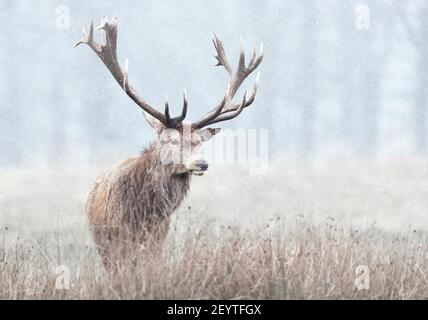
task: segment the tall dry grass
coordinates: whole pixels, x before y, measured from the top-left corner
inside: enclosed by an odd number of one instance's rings
[[[213,221],[187,218],[176,221],[162,253],[148,251],[140,258],[137,267],[122,260],[123,271],[114,277],[109,276],[103,269],[94,247],[79,236],[63,241],[56,235],[45,235],[30,239],[18,239],[13,246],[0,246],[0,298],[7,299],[325,299],[428,299],[428,267],[427,240],[425,233],[409,229],[406,233],[387,233],[373,227],[363,232],[343,227],[330,219],[319,225],[312,224],[302,217],[292,221],[279,217],[272,219],[265,226],[249,229],[220,225]],[[70,289],[56,289],[58,275],[54,272],[58,265],[66,265],[70,273]],[[369,271],[369,289],[358,289],[354,282],[359,275],[355,272],[360,265],[367,266]]]
[[[222,171],[213,168],[207,176],[193,181],[190,196],[175,215],[175,219],[162,252],[145,251],[134,268],[129,261],[122,261],[123,272],[112,278],[105,272],[88,232],[83,207],[86,194],[99,169],[57,171],[47,170],[0,170],[0,299],[246,299],[428,299],[428,242],[427,235],[428,183],[425,177],[428,169],[426,159],[406,159],[393,162],[372,161],[331,162],[271,168],[270,172],[262,176],[249,176],[244,169],[228,168]],[[358,289],[355,284],[358,266],[367,266],[370,289]],[[70,289],[58,289],[56,283],[62,278],[57,269],[61,264],[69,271]]]

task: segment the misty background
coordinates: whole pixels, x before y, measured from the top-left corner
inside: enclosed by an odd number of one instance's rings
[[[3,0],[0,5],[1,30],[0,75],[0,167],[19,167],[111,163],[138,152],[154,138],[154,133],[144,120],[141,110],[127,97],[95,54],[86,46],[71,48],[81,37],[82,26],[87,30],[92,17],[96,27],[103,16],[119,16],[118,39],[118,54],[121,65],[128,58],[131,83],[148,102],[161,109],[167,92],[173,114],[180,112],[183,87],[187,90],[189,102],[188,120],[196,120],[216,105],[223,95],[227,82],[226,72],[220,67],[213,68],[215,51],[211,41],[214,32],[222,39],[230,62],[236,66],[239,50],[239,36],[243,37],[248,57],[253,47],[263,43],[266,57],[259,68],[261,73],[260,88],[254,104],[235,119],[221,124],[224,128],[269,129],[269,160],[327,157],[368,157],[413,155],[424,154],[428,147],[426,122],[428,82],[428,3],[424,1],[354,1],[350,0],[296,1],[140,1],[22,1]],[[243,84],[242,89],[251,88],[255,74]]]

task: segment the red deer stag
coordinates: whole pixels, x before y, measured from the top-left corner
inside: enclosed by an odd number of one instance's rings
[[[100,27],[95,30],[92,22],[88,31],[76,45],[87,44],[101,60],[127,95],[143,110],[147,121],[157,131],[157,139],[138,156],[125,160],[99,178],[89,195],[86,206],[90,226],[93,237],[104,263],[108,265],[111,261],[112,254],[117,251],[117,243],[136,244],[142,248],[148,238],[154,239],[156,244],[162,244],[169,228],[171,214],[176,210],[188,192],[191,175],[202,175],[209,165],[200,153],[201,143],[211,138],[219,129],[203,128],[210,125],[235,118],[254,101],[257,89],[258,75],[250,97],[246,92],[239,103],[232,103],[232,99],[242,83],[261,63],[263,56],[262,47],[259,54],[254,53],[247,67],[242,42],[237,70],[233,70],[227,59],[222,42],[215,36],[213,40],[216,51],[217,66],[224,66],[230,80],[225,94],[218,105],[196,122],[188,123],[183,121],[187,113],[187,99],[185,93],[181,115],[171,118],[167,100],[163,114],[145,101],[128,81],[128,63],[126,59],[124,71],[119,64],[117,56],[117,25],[118,21],[117,16],[109,22],[105,17]],[[102,30],[104,34],[102,45],[94,41],[94,32],[98,30]]]

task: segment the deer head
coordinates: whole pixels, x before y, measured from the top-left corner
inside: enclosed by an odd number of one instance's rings
[[[102,61],[124,91],[144,112],[145,117],[150,126],[155,129],[157,136],[156,147],[159,151],[163,163],[173,165],[175,174],[192,173],[201,176],[208,167],[208,162],[200,155],[200,149],[202,144],[221,130],[217,128],[205,128],[210,125],[235,118],[247,107],[253,103],[257,90],[259,75],[258,73],[251,93],[248,97],[246,90],[239,104],[231,102],[242,83],[259,65],[263,58],[263,47],[257,55],[255,49],[248,65],[246,67],[244,47],[241,39],[240,55],[237,69],[233,70],[227,59],[222,42],[214,35],[213,43],[218,55],[214,56],[217,60],[216,66],[224,66],[229,79],[226,91],[219,104],[213,109],[207,113],[198,121],[190,123],[184,121],[187,114],[188,101],[185,92],[183,96],[183,105],[181,114],[176,117],[170,117],[168,100],[165,102],[164,113],[160,112],[149,104],[140,96],[129,82],[128,77],[128,62],[126,58],[124,71],[119,64],[117,56],[117,30],[118,18],[114,17],[110,22],[104,17],[100,26],[94,30],[92,21],[88,33],[83,30],[84,36],[75,46],[83,43],[88,45]],[[100,44],[94,41],[94,33],[97,29],[103,31],[105,42]]]

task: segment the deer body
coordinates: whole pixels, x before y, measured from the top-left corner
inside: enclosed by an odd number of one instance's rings
[[[89,196],[87,203],[87,211],[91,225],[108,226],[123,226],[133,233],[143,226],[149,228],[163,220],[168,220],[171,214],[179,205],[186,195],[189,189],[190,175],[185,173],[179,175],[173,174],[173,167],[162,165],[157,157],[154,147],[150,147],[142,155],[125,160],[99,178]]]
[[[153,145],[138,156],[125,160],[100,177],[96,182],[88,197],[86,208],[93,238],[99,249],[105,264],[109,264],[108,260],[118,248],[114,243],[118,241],[122,241],[142,243],[149,238],[159,242],[163,241],[167,234],[171,215],[178,207],[187,194],[191,177],[189,173],[175,174],[171,165],[163,165],[159,158],[159,151],[155,150],[157,146]]]
[[[245,78],[253,72],[262,61],[263,51],[258,55],[254,52],[247,67],[245,63],[245,55],[242,43],[237,70],[233,70],[228,61],[221,41],[215,36],[213,41],[217,54],[217,66],[223,66],[228,74],[229,80],[225,95],[217,106],[196,122],[188,123],[184,121],[187,113],[187,97],[184,93],[181,116],[170,118],[168,101],[165,101],[165,110],[163,114],[147,103],[130,84],[128,78],[128,64],[126,60],[125,71],[119,65],[116,51],[117,39],[117,25],[118,19],[114,18],[110,23],[106,18],[97,30],[103,30],[105,37],[105,44],[100,44],[94,41],[94,30],[92,22],[89,31],[76,45],[83,43],[88,45],[102,61],[124,91],[143,111],[147,121],[157,134],[157,139],[139,156],[127,159],[99,178],[89,195],[86,206],[90,226],[94,240],[106,265],[121,259],[124,248],[136,244],[144,247],[148,240],[154,240],[154,244],[161,245],[167,234],[172,213],[177,209],[189,190],[189,185],[192,175],[202,176],[209,166],[200,153],[201,144],[221,130],[205,127],[212,124],[236,118],[247,107],[253,103],[257,91],[258,75],[250,97],[245,93],[241,102],[233,104],[231,101]]]

